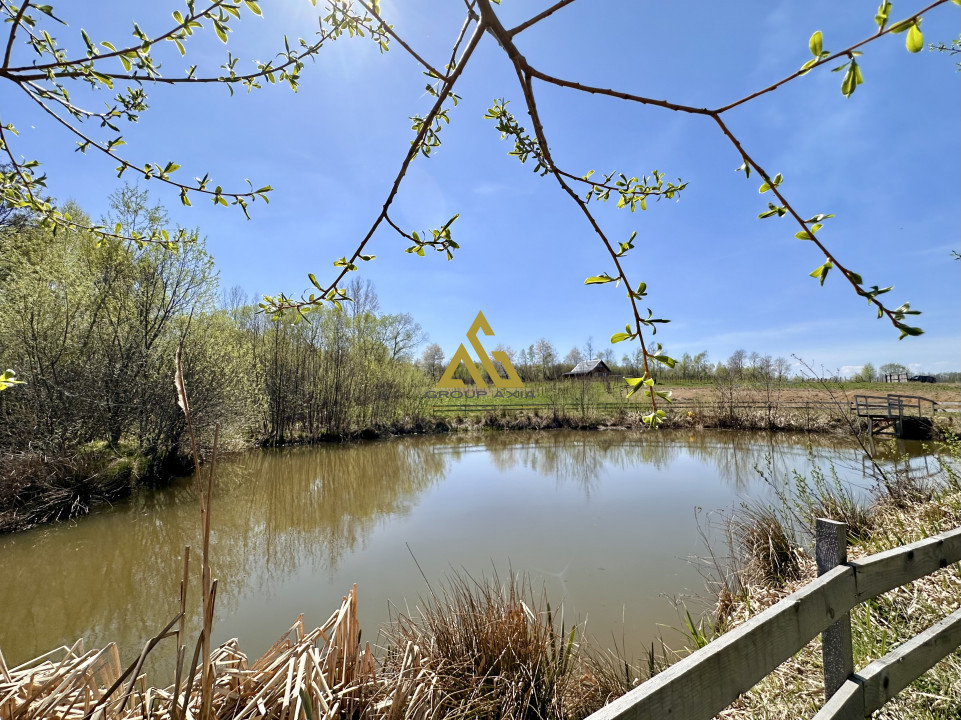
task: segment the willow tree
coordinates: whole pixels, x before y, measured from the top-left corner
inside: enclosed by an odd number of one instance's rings
[[[727,121],[730,112],[815,72],[839,71],[839,91],[849,99],[864,81],[860,57],[869,45],[900,33],[910,53],[923,49],[922,17],[939,6],[960,0],[938,0],[893,19],[891,1],[883,0],[875,13],[876,32],[847,47],[829,50],[820,30],[810,34],[808,59],[796,71],[749,94],[713,108],[640,95],[630,87],[598,87],[547,73],[536,58],[524,56],[517,38],[576,0],[561,0],[513,27],[506,27],[494,6],[500,0],[465,0],[462,30],[440,60],[430,59],[395,31],[376,0],[331,0],[320,16],[320,29],[314,38],[285,41],[276,59],[244,69],[232,54],[215,70],[190,64],[181,75],[163,74],[153,55],[159,45],[172,44],[184,56],[194,35],[210,31],[226,44],[233,24],[243,13],[262,14],[258,0],[187,0],[183,9],[174,11],[168,29],[148,36],[135,22],[132,40],[90,38],[82,29],[72,48],[62,47],[51,33],[59,21],[52,6],[0,1],[0,9],[9,26],[0,79],[15,86],[55,120],[82,153],[103,153],[115,161],[118,175],[135,174],[172,186],[185,205],[200,194],[222,205],[236,205],[246,214],[251,203],[268,197],[270,186],[226,189],[207,176],[188,182],[177,179],[178,162],[139,162],[126,154],[120,124],[134,121],[146,110],[147,90],[159,84],[216,84],[253,90],[268,82],[286,83],[296,90],[305,64],[331,42],[348,36],[374,43],[384,52],[398,48],[412,58],[429,79],[430,109],[413,118],[414,137],[367,228],[334,263],[330,275],[309,274],[310,290],[299,296],[279,295],[265,297],[261,308],[274,315],[290,312],[299,320],[315,308],[348,300],[345,279],[362,263],[375,259],[367,248],[378,229],[386,225],[408,241],[407,252],[422,256],[431,249],[451,259],[459,246],[452,233],[457,214],[435,229],[419,232],[402,227],[390,213],[413,160],[429,156],[442,143],[442,130],[451,120],[458,83],[483,40],[497,44],[510,63],[514,102],[494,98],[485,116],[512,146],[507,153],[557,185],[559,193],[577,208],[607,261],[584,283],[622,285],[626,292],[629,320],[610,342],[638,342],[643,375],[627,380],[631,394],[643,390],[651,403],[646,422],[655,426],[664,415],[658,404],[671,398],[654,387],[652,362],[672,367],[675,362],[652,337],[665,320],[647,309],[646,269],[634,246],[635,235],[615,239],[595,212],[598,204],[611,201],[629,213],[647,209],[648,200],[679,197],[687,183],[657,171],[646,174],[619,171],[598,175],[557,162],[538,104],[539,94],[547,85],[699,118],[716,129],[718,141],[731,145],[745,177],[757,176],[760,192],[770,198],[758,218],[788,218],[797,239],[810,243],[818,264],[809,274],[823,285],[829,275],[838,275],[903,337],[921,334],[922,330],[908,323],[908,316],[919,314],[906,303],[888,302],[889,287],[864,280],[820,233],[832,214],[802,208],[792,200],[782,174],[770,171],[745,138],[737,136]],[[11,167],[2,174],[2,202],[24,209],[46,224],[77,224],[43,199],[45,180],[35,160],[20,160],[12,150],[16,127],[8,123],[0,127],[0,150]],[[75,104],[70,91],[79,85],[115,93],[104,111],[90,111]],[[173,243],[185,239],[161,230],[144,237],[118,226],[90,228],[96,233],[143,242]]]

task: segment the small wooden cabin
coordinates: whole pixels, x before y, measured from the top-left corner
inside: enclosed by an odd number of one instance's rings
[[[611,370],[601,359],[593,359],[579,362],[571,371],[563,374],[563,377],[572,379],[579,378],[608,378],[611,374]]]

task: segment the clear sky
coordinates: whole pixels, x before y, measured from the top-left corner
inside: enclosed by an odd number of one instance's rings
[[[899,362],[927,373],[961,369],[961,265],[949,253],[961,249],[959,81],[955,58],[926,50],[908,54],[902,33],[866,45],[860,61],[865,83],[847,100],[840,92],[842,75],[823,67],[724,116],[761,166],[784,175],[783,192],[804,216],[834,213],[818,237],[869,285],[895,285],[888,297],[921,310],[922,337],[902,340],[835,272],[822,287],[807,274],[824,261],[813,244],[796,240],[789,219],[757,219],[771,195],[758,195],[759,182],[734,171],[742,160],[711,120],[538,84],[535,88],[555,161],[572,173],[617,171],[639,176],[655,169],[690,183],[679,201],[650,202],[645,213],[597,207],[597,219],[615,241],[637,232],[636,248],[626,260],[631,278],[648,283],[647,307],[673,321],[656,334],[670,355],[707,350],[715,363],[739,348],[782,356],[798,355],[818,367],[849,371],[865,363]],[[350,253],[377,215],[413,135],[409,116],[428,111],[427,79],[399,46],[382,56],[370,42],[344,39],[327,46],[305,69],[299,93],[274,85],[249,94],[216,86],[153,88],[140,124],[123,128],[127,154],[135,163],[177,161],[185,178],[210,173],[226,190],[270,183],[271,204],[254,204],[250,222],[235,208],[217,208],[195,196],[193,208],[181,208],[176,192],[153,182],[148,186],[179,224],[199,228],[218,264],[222,287],[240,286],[252,294],[300,293],[313,271],[323,284],[333,277],[332,261]],[[497,334],[485,344],[523,347],[547,336],[562,355],[591,336],[601,349],[631,316],[622,288],[582,285],[586,276],[613,271],[611,261],[581,214],[550,177],[540,177],[506,153],[512,148],[483,116],[494,98],[509,99],[522,124],[530,127],[512,69],[493,38],[485,36],[455,90],[462,98],[432,157],[415,159],[391,214],[406,230],[427,230],[460,213],[452,234],[461,247],[451,263],[435,252],[421,258],[403,252],[408,243],[386,227],[367,250],[378,256],[356,274],[375,283],[384,312],[410,312],[450,357],[479,309]],[[809,59],[808,37],[821,29],[826,50],[836,51],[874,34],[876,2],[642,2],[579,0],[516,38],[530,63],[558,77],[702,107],[724,105],[788,75]],[[74,140],[25,104],[15,86],[0,81],[0,119],[21,131],[13,151],[42,161],[52,195],[76,201],[96,218],[107,211],[107,195],[118,187],[112,161],[74,152]],[[264,0],[262,19],[245,12],[225,48],[209,28],[187,44],[187,56],[163,55],[165,74],[180,75],[188,62],[215,69],[231,50],[241,72],[282,48],[283,36],[311,38],[320,11],[307,0]],[[96,41],[127,42],[134,18],[149,33],[162,32],[178,4],[151,0],[91,2],[54,2],[54,12],[70,24],[51,29],[64,47],[79,48],[81,26]],[[382,0],[382,12],[406,41],[437,66],[445,65],[464,16],[463,2]],[[923,18],[925,42],[949,41],[958,34],[959,7],[946,3]],[[506,0],[497,8],[508,28],[547,7],[550,2]],[[896,21],[924,5],[898,1],[890,17]],[[624,342],[614,347],[617,357],[634,349]]]

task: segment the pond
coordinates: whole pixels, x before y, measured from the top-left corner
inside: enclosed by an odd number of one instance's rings
[[[309,627],[323,624],[355,582],[364,637],[372,643],[392,610],[414,608],[421,597],[456,571],[477,579],[525,572],[536,589],[545,588],[553,608],[563,603],[566,623],[578,622],[605,648],[617,644],[638,658],[658,634],[680,641],[670,628],[682,625],[674,600],[686,600],[695,610],[703,607],[705,564],[691,559],[707,555],[703,534],[724,554],[711,518],[749,498],[772,498],[772,492],[754,466],[779,483],[794,470],[809,474],[812,462],[827,468],[832,462],[842,480],[861,492],[870,491],[863,451],[849,440],[800,436],[725,432],[550,431],[423,436],[243,453],[218,461],[212,512],[211,565],[219,581],[214,642],[237,637],[250,658],[260,655],[302,612]],[[192,567],[199,572],[199,515],[194,480],[185,477],[164,490],[139,492],[131,500],[79,520],[0,538],[0,649],[10,666],[83,636],[88,649],[116,640],[126,663],[178,612],[184,545],[192,546]],[[198,572],[193,572],[190,627],[199,628]],[[157,650],[154,670],[168,674],[173,647]]]

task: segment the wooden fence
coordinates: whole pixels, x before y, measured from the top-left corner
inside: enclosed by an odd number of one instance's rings
[[[843,413],[836,402],[819,400],[811,401],[793,400],[789,401],[737,400],[732,403],[723,400],[677,399],[672,403],[659,406],[674,412],[686,412],[690,410],[719,410],[725,412],[734,410],[781,411],[789,410],[820,411],[834,415]],[[473,399],[431,405],[433,414],[448,413],[469,413],[511,411],[552,411],[577,412],[582,409],[582,404],[576,400],[559,400],[555,402],[514,402],[500,403],[478,402]],[[918,403],[905,403],[902,407],[902,415],[918,415],[919,411],[913,407],[923,402],[931,404],[930,411],[921,412],[922,415],[957,412],[961,411],[961,402],[938,402],[916,396],[899,396],[916,399]],[[649,407],[642,402],[623,401],[619,402],[594,402],[588,401],[583,404],[583,410],[594,412],[602,411],[650,412]],[[885,408],[881,411],[886,413],[889,401],[887,397],[878,397],[879,406]],[[847,409],[850,414],[857,416],[859,408],[853,401]]]
[[[859,604],[961,560],[961,527],[915,543],[846,563],[846,526],[819,519],[817,555],[820,577],[735,629],[728,632],[591,715],[587,720],[709,720],[822,633],[826,702],[814,720],[842,720],[866,718],[961,644],[961,609],[858,672],[854,673],[851,643],[850,611]]]
[[[822,410],[834,413],[838,412],[838,405],[830,401],[786,401],[769,403],[764,401],[736,401],[732,403],[713,400],[692,400],[678,399],[669,404],[659,404],[660,407],[678,412],[699,409],[719,408],[723,411],[734,409],[763,410]],[[461,413],[511,411],[580,411],[582,406],[577,400],[567,401],[525,403],[521,402],[503,403],[479,403],[469,399],[464,401],[433,405],[431,409],[434,413],[449,412]],[[588,411],[620,411],[650,413],[650,407],[642,402],[594,402],[588,401],[583,404],[583,408]]]

